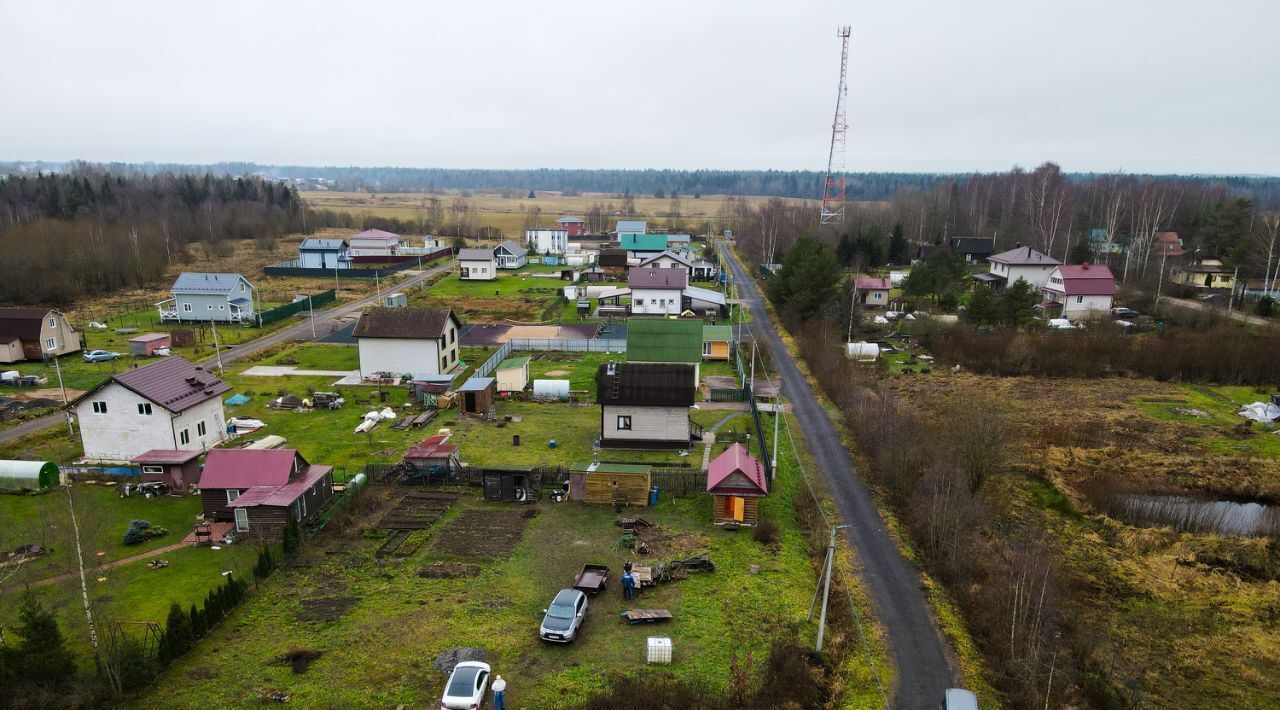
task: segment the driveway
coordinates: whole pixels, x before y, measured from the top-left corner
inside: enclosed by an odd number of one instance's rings
[[[286,342],[319,340],[348,325],[351,318],[364,308],[379,302],[377,293],[329,310],[316,311],[314,317],[276,331],[245,344],[223,350],[220,358],[215,355],[195,363],[210,370],[250,357],[267,348]],[[59,412],[21,423],[0,431],[0,445],[9,443],[26,436],[40,432],[55,426],[66,424],[66,413]],[[394,284],[388,284],[388,289],[403,290],[418,284],[430,277],[455,267],[455,262],[449,262],[424,271]]]
[[[759,289],[736,260],[724,253],[743,300],[754,316],[750,329],[761,345],[768,348],[783,380],[783,394],[794,408],[794,415],[804,433],[812,455],[847,528],[845,532],[864,569],[857,574],[868,589],[879,619],[886,630],[898,678],[892,708],[940,708],[946,688],[954,687],[949,662],[950,653],[935,623],[922,591],[919,571],[901,555],[881,520],[872,495],[854,471],[852,459],[842,443],[841,436],[820,405],[810,385],[781,340],[770,313],[764,308]]]

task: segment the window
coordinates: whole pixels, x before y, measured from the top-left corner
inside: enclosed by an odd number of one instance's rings
[[[621,431],[628,431],[632,429],[632,419],[630,415],[619,415],[617,418],[617,429]]]
[[[189,429],[185,429],[180,432],[179,437],[180,444],[186,445],[190,443]]]
[[[1076,299],[1076,303],[1079,304],[1083,303],[1083,296],[1077,296]]]
[[[183,312],[193,312],[193,305],[190,303],[183,303],[182,308]]]
[[[158,465],[144,465],[140,468],[143,474],[160,475],[164,473],[163,467]]]
[[[710,356],[712,353],[712,342],[703,342],[702,352],[703,356]]]
[[[440,364],[442,369],[446,369],[448,366],[448,358],[443,356],[441,358],[441,362]]]
[[[247,286],[246,284],[242,282],[241,285],[241,292],[243,293],[247,291]]]
[[[205,422],[202,421],[197,424],[197,435],[201,437],[205,436],[207,431]]]
[[[151,403],[147,402],[142,403],[138,403],[137,407],[139,415],[152,415],[153,412]]]
[[[93,412],[99,414],[107,414],[107,403],[104,401],[94,401],[92,404]]]
[[[226,489],[226,494],[227,502],[230,503],[237,499],[239,495],[239,491],[234,489]]]
[[[213,307],[213,305],[211,304],[207,304],[207,309],[211,311],[212,311]]]
[[[56,342],[54,338],[49,338],[45,340],[45,348],[48,352],[56,349]]]
[[[55,317],[51,317],[50,319],[49,317],[49,326],[52,327],[56,328],[57,326],[57,321]]]
[[[235,528],[238,532],[247,532],[249,529],[248,510],[244,508],[234,508]]]

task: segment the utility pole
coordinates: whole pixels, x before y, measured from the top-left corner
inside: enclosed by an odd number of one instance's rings
[[[754,382],[755,370],[756,348],[756,341],[753,336],[752,346],[752,350],[750,372],[750,382],[752,395],[754,398]]]
[[[216,330],[216,322],[211,316],[210,320],[212,332],[212,336],[214,341],[217,365],[219,370],[219,376],[222,376],[224,370],[220,352],[220,347]]]
[[[779,426],[782,415],[781,404],[781,393],[782,379],[779,375],[778,382],[779,388],[778,392],[775,396],[774,409],[774,421],[773,444],[771,452],[771,480],[776,474],[778,459]]]
[[[74,428],[72,414],[66,410],[68,403],[67,395],[60,367],[60,362],[56,346],[52,356],[54,361],[63,403],[70,435],[74,436]],[[58,348],[62,344],[59,342]],[[59,330],[62,327],[60,323]]]
[[[1234,302],[1234,298],[1236,291],[1238,272],[1238,265],[1233,272],[1232,285],[1227,308],[1228,314],[1230,314]]]
[[[312,301],[312,297],[309,292],[307,296],[308,301],[309,317],[313,339],[314,341],[317,337],[314,318],[314,309]]]
[[[823,646],[825,625],[828,605],[832,569],[836,548],[836,530],[848,527],[847,525],[833,525],[831,529],[829,545],[825,562],[821,589],[822,604],[816,643],[816,651],[821,652]],[[812,621],[813,611],[817,604],[818,590],[815,590],[815,596],[807,619]]]

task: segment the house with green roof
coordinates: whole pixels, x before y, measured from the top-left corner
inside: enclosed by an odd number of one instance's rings
[[[728,325],[703,325],[702,330],[702,360],[729,360],[731,355],[733,338],[733,327]]]
[[[630,256],[642,259],[658,255],[665,251],[668,246],[667,234],[624,233],[619,235],[620,247],[628,252]]]
[[[494,372],[497,391],[502,392],[521,392],[527,387],[530,380],[530,356],[506,358],[500,362]]]
[[[703,358],[702,334],[703,328],[702,321],[697,319],[633,319],[628,320],[627,347],[627,361],[634,363],[656,363],[689,364],[694,366],[694,387],[700,382],[700,363]]]

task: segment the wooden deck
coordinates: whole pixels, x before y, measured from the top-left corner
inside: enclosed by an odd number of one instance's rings
[[[211,530],[213,544],[220,544],[220,541],[229,533],[234,533],[235,526],[233,522],[213,522],[208,524]],[[183,544],[198,544],[195,528],[183,539]]]

